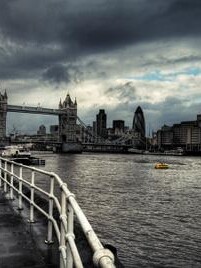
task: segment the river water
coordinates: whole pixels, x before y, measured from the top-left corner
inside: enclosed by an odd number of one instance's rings
[[[102,154],[96,154],[85,153],[81,154],[70,155],[58,154],[44,154],[39,156],[47,161],[44,169],[55,172],[67,183],[69,188],[76,196],[78,202],[82,208],[93,228],[103,243],[111,244],[117,248],[119,258],[125,267],[175,267],[189,268],[192,267],[201,267],[201,158],[197,157],[177,157],[169,156],[164,159],[160,156],[144,155]],[[164,170],[160,170],[154,169],[154,164],[158,161],[162,160],[169,164],[170,169]]]

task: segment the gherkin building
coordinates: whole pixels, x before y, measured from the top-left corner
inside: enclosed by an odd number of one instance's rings
[[[136,138],[136,145],[138,145],[142,148],[145,142],[145,121],[143,112],[140,106],[138,106],[134,114],[133,123],[133,124],[132,128]]]

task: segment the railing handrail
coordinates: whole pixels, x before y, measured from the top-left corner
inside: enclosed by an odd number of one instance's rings
[[[55,233],[59,243],[60,257],[60,268],[72,268],[74,266],[78,268],[82,268],[83,266],[74,238],[74,214],[75,214],[86,238],[93,252],[93,262],[96,267],[107,268],[114,268],[114,257],[111,251],[103,247],[87,218],[75,198],[74,194],[69,190],[67,186],[58,175],[53,172],[46,171],[33,167],[26,166],[22,164],[0,157],[0,186],[3,186],[4,192],[9,192],[9,197],[13,199],[13,190],[18,193],[18,203],[19,209],[22,209],[22,199],[25,199],[30,205],[30,223],[34,222],[34,209],[38,210],[41,213],[48,219],[47,243],[52,243],[52,229],[54,228]],[[35,185],[35,174],[37,173],[47,175],[50,180],[50,190],[49,192]],[[43,194],[48,198],[49,205],[49,209],[48,213],[41,207],[35,203],[34,198],[35,191],[41,192]],[[23,168],[31,172],[31,182],[23,178]],[[60,222],[60,228],[53,214],[53,210],[54,204],[59,214]],[[61,192],[61,198],[60,202],[54,193],[55,185],[59,187]],[[23,193],[23,184],[26,184],[30,191],[30,197]],[[19,174],[14,173],[14,167],[19,167]],[[18,188],[14,185],[14,181],[18,182]],[[8,168],[8,163],[10,166],[10,171]]]

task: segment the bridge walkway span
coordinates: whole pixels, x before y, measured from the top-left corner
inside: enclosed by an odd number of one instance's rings
[[[57,116],[63,114],[65,114],[65,112],[59,109],[55,109],[39,107],[20,106],[16,105],[7,105],[7,111],[10,112],[28,113],[35,114],[53,115]]]

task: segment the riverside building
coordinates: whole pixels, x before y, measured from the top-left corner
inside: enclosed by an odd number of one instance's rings
[[[182,147],[185,151],[201,151],[201,114],[197,115],[197,120],[193,121],[183,121],[179,124],[175,124],[172,126],[168,126],[164,125],[161,129],[157,131],[157,144],[159,149],[161,150],[165,149],[170,149],[178,147]]]

